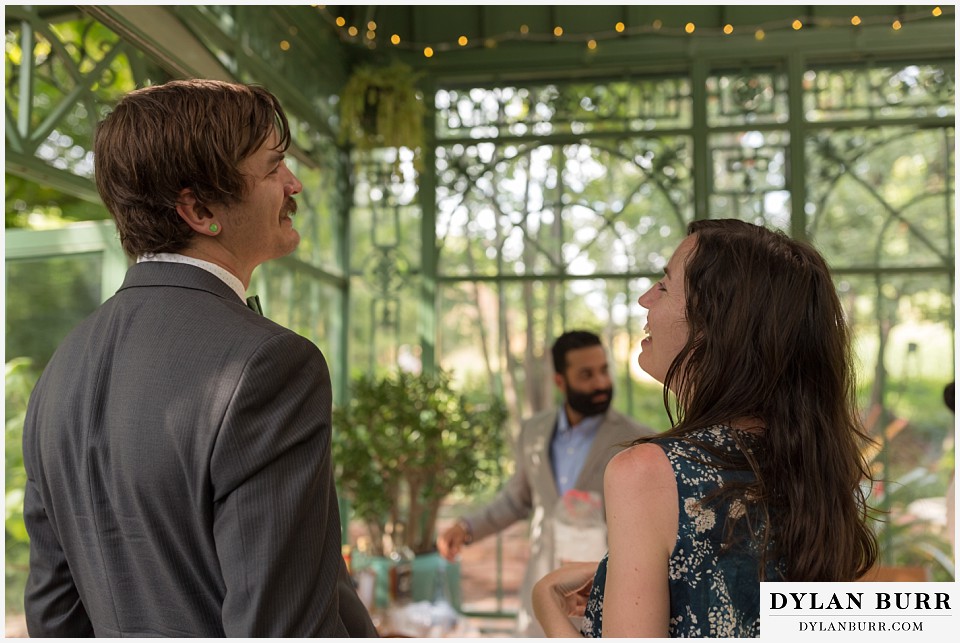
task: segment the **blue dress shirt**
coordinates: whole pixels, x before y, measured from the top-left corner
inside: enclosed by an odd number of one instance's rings
[[[559,496],[574,487],[588,454],[593,441],[605,416],[599,415],[586,417],[577,424],[571,427],[564,407],[561,407],[558,412],[557,426],[551,441],[551,462]]]

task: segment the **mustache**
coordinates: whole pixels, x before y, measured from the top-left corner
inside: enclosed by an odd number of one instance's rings
[[[281,210],[281,216],[285,216],[290,214],[294,214],[297,212],[298,206],[297,202],[291,197],[287,197],[285,201]]]

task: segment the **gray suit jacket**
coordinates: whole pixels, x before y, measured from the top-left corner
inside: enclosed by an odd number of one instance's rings
[[[531,553],[521,590],[521,607],[518,616],[518,636],[541,637],[545,635],[532,613],[532,591],[534,583],[554,569],[554,513],[559,497],[550,457],[550,443],[556,424],[558,408],[538,413],[523,423],[515,452],[517,470],[498,495],[487,507],[465,517],[472,526],[474,540],[502,530],[515,522],[532,516],[530,528]],[[607,413],[592,444],[574,488],[603,494],[603,474],[610,459],[622,449],[621,444],[652,433],[652,430],[611,409]]]
[[[149,262],[131,267],[120,290],[65,338],[42,375],[30,401],[24,429],[24,460],[28,477],[23,515],[31,540],[30,571],[24,602],[30,636],[325,636],[376,635],[371,622],[348,579],[340,550],[340,524],[331,466],[331,392],[328,369],[321,352],[307,340],[248,309],[227,285],[202,269],[189,265]]]

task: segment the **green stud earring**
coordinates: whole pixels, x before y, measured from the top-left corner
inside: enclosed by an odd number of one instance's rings
[[[209,229],[211,232],[215,233],[219,230],[219,226],[215,223],[211,223],[213,224],[210,224]]]

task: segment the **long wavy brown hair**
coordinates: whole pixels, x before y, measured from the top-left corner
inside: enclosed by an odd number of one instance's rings
[[[761,564],[759,570],[762,579],[770,561],[777,561],[786,581],[851,581],[865,574],[877,560],[877,547],[863,485],[872,478],[861,452],[869,440],[858,418],[848,330],[827,264],[811,245],[739,220],[707,220],[690,223],[688,233],[697,237],[685,267],[686,314],[690,337],[669,368],[664,381],[664,402],[673,427],[659,437],[683,437],[696,429],[754,419],[762,428],[762,448],[755,454],[745,447],[740,462],[726,461],[725,467],[753,469],[755,480],[737,491],[759,511]],[[672,410],[669,391],[676,393]]]

